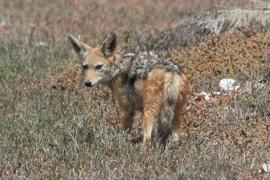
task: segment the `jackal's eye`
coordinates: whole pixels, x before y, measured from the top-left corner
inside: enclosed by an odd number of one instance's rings
[[[88,64],[83,64],[83,69],[86,70],[90,67],[89,66]]]
[[[98,65],[94,68],[97,70],[101,69],[103,65]]]

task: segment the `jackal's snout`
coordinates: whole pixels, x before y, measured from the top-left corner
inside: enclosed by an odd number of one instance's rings
[[[91,81],[85,81],[85,86],[90,87],[92,87],[92,85]]]

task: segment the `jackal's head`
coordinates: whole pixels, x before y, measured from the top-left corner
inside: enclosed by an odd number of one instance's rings
[[[74,50],[78,56],[82,61],[82,66],[84,73],[84,82],[86,86],[90,87],[96,84],[101,83],[106,83],[110,82],[111,78],[111,74],[107,71],[105,67],[114,61],[117,42],[117,38],[115,33],[110,33],[112,34],[108,35],[106,39],[105,39],[100,47],[92,47],[89,45],[81,41],[73,36],[72,35],[68,36],[70,42]]]

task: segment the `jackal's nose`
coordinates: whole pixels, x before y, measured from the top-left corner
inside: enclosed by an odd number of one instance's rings
[[[91,81],[86,81],[85,84],[85,86],[89,87],[93,86],[92,85]]]

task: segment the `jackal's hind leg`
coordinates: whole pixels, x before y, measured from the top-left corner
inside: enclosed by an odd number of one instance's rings
[[[143,101],[144,106],[143,113],[144,111],[143,120],[144,133],[143,142],[143,147],[144,153],[146,153],[148,149],[152,135],[154,127],[156,124],[157,119],[159,118],[164,91],[164,77],[163,75],[164,71],[162,70],[154,70],[148,74],[148,78],[147,79],[144,83],[144,103]]]
[[[180,132],[181,120],[181,116],[180,116],[181,114],[180,113],[176,115],[178,116],[174,118],[174,127],[172,135],[172,139],[174,142],[178,142],[180,138]]]
[[[175,108],[175,113],[173,121],[173,128],[174,126],[173,131],[172,138],[174,139],[171,139],[175,142],[179,141],[180,137],[181,129],[181,123],[182,123],[184,119],[183,118],[183,107],[186,102],[186,94],[180,93],[178,98],[178,102]]]
[[[152,134],[156,120],[158,114],[159,113],[148,110],[145,110],[143,120],[143,129],[144,133],[143,138],[143,148],[144,152],[147,152],[148,148],[149,148],[150,142],[152,135]]]

